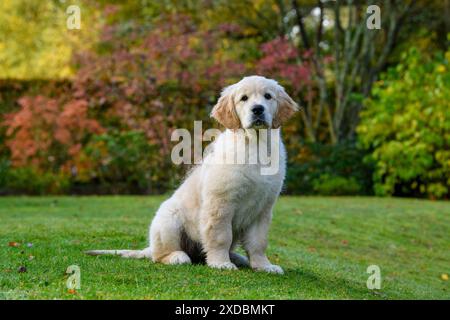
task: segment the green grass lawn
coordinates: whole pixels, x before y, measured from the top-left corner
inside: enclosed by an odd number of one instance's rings
[[[12,197],[0,198],[0,299],[229,299],[446,299],[450,298],[449,281],[444,281],[442,274],[450,274],[450,203],[406,199],[311,197],[283,197],[278,201],[270,234],[268,254],[270,259],[284,268],[285,275],[257,273],[250,270],[228,271],[214,270],[202,265],[168,266],[147,261],[105,256],[95,257],[83,255],[83,251],[89,249],[142,248],[146,246],[147,227],[163,197],[109,197]],[[81,289],[70,294],[66,287],[66,267],[76,264],[81,268]],[[366,270],[369,265],[379,265],[382,276],[382,290],[367,290],[366,283],[368,276]],[[20,246],[10,246],[9,242],[19,242]]]

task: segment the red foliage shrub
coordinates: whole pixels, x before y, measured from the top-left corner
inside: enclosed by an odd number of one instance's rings
[[[279,37],[265,43],[261,46],[262,58],[257,61],[256,70],[263,75],[276,79],[282,79],[285,85],[289,86],[290,91],[294,95],[299,95],[300,92],[306,92],[305,88],[309,88],[308,92],[311,91],[313,84],[311,72],[311,67],[310,54],[306,51],[301,56],[303,60],[299,60],[298,50],[288,39]]]
[[[120,31],[120,26],[108,26],[103,35],[104,45],[109,48],[108,54],[84,53],[76,58],[81,67],[74,81],[75,97],[87,100],[105,127],[113,126],[125,130],[144,131],[151,144],[158,146],[162,157],[167,157],[170,150],[170,134],[173,129],[181,127],[190,128],[194,120],[208,119],[209,109],[221,88],[229,78],[242,73],[244,65],[218,57],[221,34],[227,30],[207,31],[201,30],[186,16],[175,15],[169,17],[145,33],[132,29],[125,37]]]
[[[5,115],[4,125],[8,127],[6,134],[8,138],[6,143],[10,150],[12,163],[14,167],[29,166],[44,170],[51,170],[61,166],[66,166],[79,152],[88,135],[102,132],[103,130],[99,123],[94,119],[89,118],[88,113],[87,102],[83,100],[75,100],[63,103],[57,99],[40,96],[32,97],[25,97],[19,99],[20,110]]]

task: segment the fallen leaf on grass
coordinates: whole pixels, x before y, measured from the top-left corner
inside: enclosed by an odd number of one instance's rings
[[[8,246],[13,247],[19,247],[20,245],[20,243],[16,242],[10,242],[9,241]]]
[[[74,289],[68,289],[68,291],[66,291],[70,294],[76,294],[76,290]]]
[[[441,279],[445,281],[448,281],[449,279],[449,278],[448,274],[441,274]]]
[[[348,240],[345,240],[345,239],[340,242],[344,245],[348,245]]]
[[[28,257],[29,262],[30,261],[33,260],[35,257],[31,255]]]

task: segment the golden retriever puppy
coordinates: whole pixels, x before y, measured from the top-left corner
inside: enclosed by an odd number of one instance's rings
[[[149,235],[149,247],[143,250],[95,250],[86,252],[93,255],[104,254],[114,254],[130,258],[147,258],[167,264],[182,264],[203,261],[210,267],[224,269],[235,269],[240,266],[249,266],[255,270],[283,274],[282,268],[271,263],[266,256],[267,238],[272,216],[272,209],[282,188],[285,175],[286,152],[280,138],[279,126],[298,110],[298,106],[276,81],[259,76],[250,76],[224,89],[210,115],[227,128],[211,144],[202,163],[194,168],[181,185],[169,199],[162,203],[150,226]],[[237,245],[242,245],[249,259],[234,252]],[[263,163],[260,151],[266,147],[269,160]]]

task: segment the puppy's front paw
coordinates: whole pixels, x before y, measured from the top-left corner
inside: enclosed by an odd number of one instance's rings
[[[231,262],[218,263],[214,263],[214,262],[212,263],[208,263],[208,267],[209,266],[213,268],[222,269],[233,270],[237,270],[237,269],[236,265]]]
[[[257,271],[261,271],[271,273],[280,274],[284,274],[284,273],[283,269],[279,266],[278,265],[268,264],[270,265],[266,265],[259,267],[255,267],[253,268]]]

